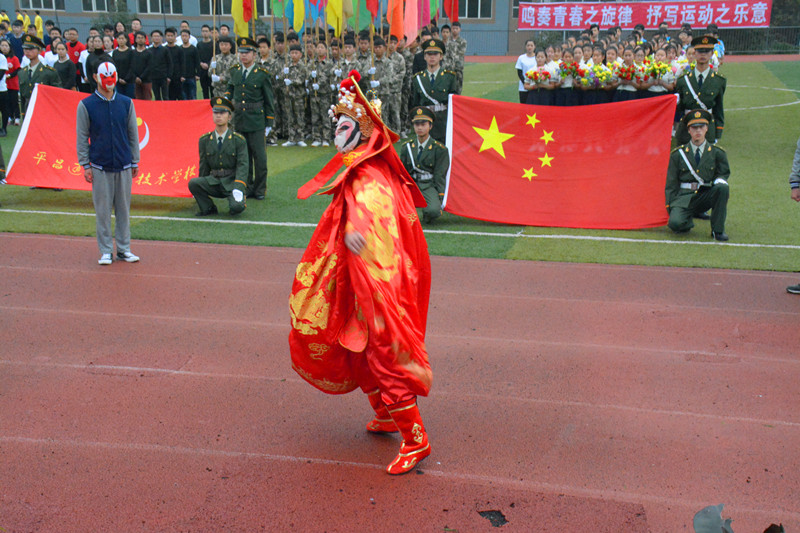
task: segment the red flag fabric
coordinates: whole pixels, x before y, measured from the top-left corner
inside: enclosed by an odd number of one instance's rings
[[[452,22],[458,21],[459,0],[442,0],[442,6],[444,10],[446,17]]]
[[[407,37],[408,41],[413,41],[417,36],[420,28],[418,7],[419,8],[418,2],[414,0],[410,0],[405,3],[404,14],[404,20],[403,24],[404,34]]]
[[[387,17],[390,28],[390,35],[394,35],[400,42],[404,35],[404,25],[403,0],[389,0],[388,3]]]
[[[377,17],[379,9],[379,0],[366,0],[366,6],[368,10],[371,14],[373,18]]]
[[[243,16],[244,21],[248,22],[252,19],[253,15],[253,0],[242,0]]]
[[[214,129],[208,100],[158,102],[134,100],[139,126],[140,159],[138,176],[133,179],[132,194],[178,197],[191,197],[187,182],[198,175],[198,139],[200,135]],[[83,179],[83,170],[78,163],[76,149],[76,106],[87,94],[38,84],[35,89],[9,164],[8,184],[80,190],[91,190],[91,185]],[[179,117],[179,126],[176,125],[175,117]]]
[[[499,102],[454,95],[450,99],[447,142],[451,155],[450,173],[445,198],[445,210],[456,215],[496,222],[535,226],[616,229],[629,229],[662,226],[667,222],[664,191],[670,149],[671,131],[676,103],[673,95],[624,102],[576,107],[537,106]]]

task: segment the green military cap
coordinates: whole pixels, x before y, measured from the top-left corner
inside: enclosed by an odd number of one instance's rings
[[[709,125],[712,118],[711,114],[707,111],[700,109],[690,111],[684,118],[687,127],[691,127],[697,125]]]
[[[241,52],[246,52],[250,51],[253,52],[256,50],[257,46],[254,40],[248,37],[239,37],[236,42],[238,51]]]
[[[435,118],[434,112],[425,107],[416,107],[411,110],[412,122],[423,121],[428,121],[432,123],[434,122]]]
[[[704,35],[705,36],[696,37],[692,39],[691,45],[697,50],[713,50],[714,46],[718,43],[717,39],[712,36]]]
[[[423,53],[436,53],[436,52],[444,54],[445,50],[445,44],[442,40],[438,39],[431,39],[425,42],[421,45]]]
[[[25,34],[22,39],[22,49],[32,49],[36,48],[41,49],[45,49],[44,43],[37,37],[29,34]]]
[[[234,108],[233,103],[229,99],[220,96],[212,98],[210,102],[212,108],[214,112],[219,112],[226,111],[233,114]]]

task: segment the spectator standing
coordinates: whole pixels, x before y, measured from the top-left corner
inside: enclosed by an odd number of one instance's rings
[[[8,61],[4,55],[0,53],[0,107],[4,110],[8,108],[8,93],[6,81],[6,73],[8,69]],[[4,119],[0,131],[0,137],[7,137],[7,118],[5,110],[2,115]],[[5,171],[5,166],[3,162],[3,171]]]
[[[169,27],[164,32],[166,43],[165,47],[169,54],[171,64],[168,76],[168,87],[167,92],[169,100],[180,100],[182,94],[181,73],[183,69],[182,61],[183,55],[181,48],[176,41],[177,35],[177,30],[173,27]]]
[[[94,75],[97,71],[98,66],[102,63],[107,62],[113,62],[112,58],[105,50],[103,44],[103,39],[99,36],[90,37],[92,45],[92,52],[87,58],[84,64],[84,75],[89,87],[89,91],[92,92],[96,90],[97,86]]]
[[[54,70],[58,73],[61,83],[61,87],[68,90],[77,90],[76,87],[75,66],[69,58],[66,45],[64,42],[60,42],[55,45],[55,50],[57,57],[57,59],[53,65]]]
[[[14,54],[18,60],[22,61],[23,56],[22,39],[24,35],[23,23],[19,20],[14,20],[11,25],[11,33],[6,34],[6,38],[11,45]]]
[[[213,43],[211,37],[211,28],[207,25],[203,25],[201,29],[201,40],[197,45],[197,51],[199,60],[200,72],[199,76],[203,99],[209,99],[211,96],[211,80],[209,70],[211,61],[214,55]]]
[[[18,126],[20,122],[19,91],[19,81],[18,74],[20,67],[20,61],[13,53],[10,42],[4,39],[0,41],[0,52],[6,58],[8,67],[5,75],[5,79],[7,87],[6,106],[2,111],[3,119],[3,128],[5,128],[13,123]],[[73,64],[73,79],[75,77]]]
[[[155,100],[169,100],[168,88],[172,71],[172,64],[171,55],[167,48],[162,44],[163,36],[162,32],[158,30],[151,31],[151,38],[153,43],[150,49],[150,79]]]
[[[135,98],[135,76],[133,72],[132,65],[133,56],[134,52],[128,44],[128,35],[125,33],[117,33],[116,40],[118,45],[112,54],[112,59],[117,69],[118,80],[116,88],[118,92],[130,98]]]
[[[105,266],[112,263],[113,244],[111,226],[111,209],[115,210],[116,226],[117,259],[127,262],[136,262],[140,259],[130,251],[130,233],[129,216],[132,179],[138,173],[139,145],[137,120],[133,100],[116,92],[117,72],[112,62],[104,62],[98,68],[94,78],[97,90],[78,104],[77,113],[77,146],[78,162],[84,169],[84,179],[92,185],[92,196],[96,214],[97,239],[101,255],[98,263]]]
[[[525,75],[528,71],[537,67],[537,64],[535,50],[535,42],[531,39],[525,40],[525,53],[520,55],[517,60],[515,67],[519,80],[518,88],[520,103],[526,103],[529,91],[524,88],[525,81]]]
[[[131,61],[131,73],[134,78],[136,99],[148,100],[152,100],[152,85],[150,76],[151,68],[151,49],[146,47],[146,36],[144,32],[138,31],[135,35],[135,46]]]
[[[182,44],[180,48],[181,54],[181,67],[180,74],[181,96],[183,100],[195,100],[197,96],[197,80],[199,79],[201,70],[199,57],[197,47],[191,44],[190,39],[191,35],[189,29],[181,29],[181,36]]]

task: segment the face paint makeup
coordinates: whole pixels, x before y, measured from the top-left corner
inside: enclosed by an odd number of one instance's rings
[[[340,153],[345,154],[353,150],[359,143],[361,139],[361,133],[358,125],[355,120],[348,116],[343,115],[338,119],[334,140],[334,144]]]

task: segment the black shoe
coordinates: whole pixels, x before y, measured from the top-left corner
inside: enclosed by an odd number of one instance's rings
[[[729,238],[727,234],[723,232],[719,232],[719,233],[712,231],[711,233],[712,237],[718,241],[724,242],[729,240]]]
[[[5,128],[1,129],[0,130],[0,137],[5,137],[7,136],[7,132]]]
[[[261,194],[256,194],[251,197],[257,200],[263,200],[265,199],[265,195]]]
[[[700,213],[694,215],[694,218],[702,220],[710,220],[710,216],[707,210],[706,212]]]
[[[211,215],[218,214],[218,210],[216,206],[215,205],[205,211],[198,212],[195,216],[202,217]]]
[[[796,285],[788,286],[786,289],[787,292],[793,294],[800,294],[800,283]]]

